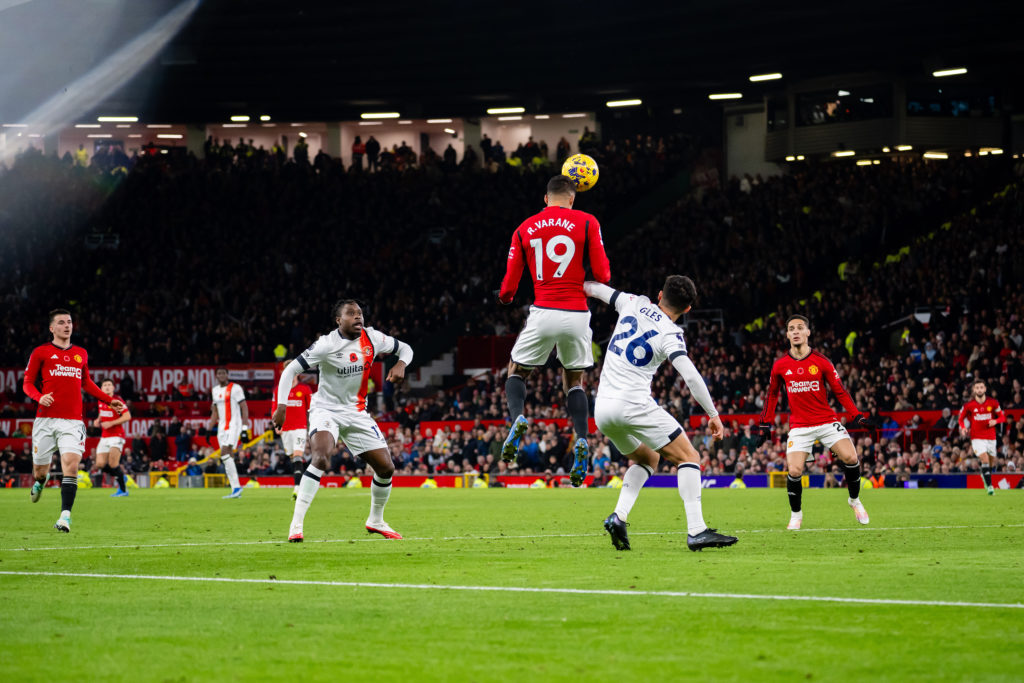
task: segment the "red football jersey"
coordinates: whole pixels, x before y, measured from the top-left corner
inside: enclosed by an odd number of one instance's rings
[[[857,408],[841,383],[838,373],[828,358],[814,350],[805,358],[798,360],[788,353],[776,360],[773,365],[764,407],[761,416],[761,422],[770,423],[774,415],[780,388],[785,386],[791,411],[790,428],[813,427],[839,421],[837,415],[829,404],[826,387],[830,388],[848,413],[858,414]]]
[[[113,408],[106,404],[100,402],[99,407],[99,417],[102,422],[112,421],[120,417]],[[124,428],[125,422],[108,429],[104,428],[101,433],[101,438],[114,437],[118,437],[125,438],[125,433]],[[119,397],[115,395],[111,400],[123,400]]]
[[[88,372],[88,356],[84,348],[73,344],[66,349],[55,345],[51,342],[40,346],[33,350],[26,368],[23,389],[28,396],[38,402],[43,395],[52,393],[54,401],[50,407],[38,404],[36,417],[42,417],[83,420],[83,406],[82,389],[105,404],[111,400],[91,379]]]
[[[594,280],[606,284],[610,279],[610,268],[597,219],[589,213],[555,206],[550,206],[520,224],[513,236],[508,256],[506,273],[499,292],[499,299],[506,304],[511,302],[518,288],[524,266],[528,267],[534,282],[535,305],[540,307],[576,311],[588,311],[586,296],[583,291],[585,259],[589,258]]]
[[[308,423],[308,413],[313,392],[312,388],[307,384],[301,382],[291,388],[288,396],[285,420],[281,431],[306,430]],[[276,407],[276,394],[275,396],[275,409]]]
[[[966,430],[968,420],[970,424],[970,439],[993,440],[997,438],[995,425],[1006,422],[1006,417],[997,400],[987,396],[985,401],[980,403],[972,399],[965,404],[960,412],[958,419],[961,430]]]

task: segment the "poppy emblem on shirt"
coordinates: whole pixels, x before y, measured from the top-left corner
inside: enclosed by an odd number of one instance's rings
[[[797,374],[801,375],[804,374],[804,369],[801,367],[800,366],[797,370]]]
[[[82,356],[78,354],[77,353],[74,357],[75,362],[80,363],[83,361]]]
[[[357,354],[353,352],[354,353],[350,353],[350,362],[357,362],[358,358]]]
[[[66,355],[64,355],[63,360],[66,361],[70,361],[70,357]]]
[[[808,369],[809,373],[812,375],[817,375],[819,371],[819,368],[815,365],[811,365]]]

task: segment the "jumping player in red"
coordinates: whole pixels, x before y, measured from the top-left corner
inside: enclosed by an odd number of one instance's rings
[[[53,452],[57,451],[60,455],[63,478],[61,488],[61,514],[53,528],[66,533],[70,531],[71,513],[77,491],[77,476],[79,464],[84,451],[85,433],[82,390],[120,413],[126,408],[122,402],[107,395],[90,378],[88,370],[88,355],[84,348],[70,343],[73,327],[70,311],[55,308],[49,315],[49,330],[52,335],[52,341],[33,350],[25,373],[23,388],[25,393],[39,404],[32,430],[34,483],[31,490],[31,501],[37,503],[48,478]]]
[[[297,375],[292,381],[292,387],[288,395],[287,407],[283,426],[279,429],[275,428],[281,437],[284,450],[291,458],[294,479],[293,500],[297,500],[299,486],[304,469],[303,462],[307,438],[308,416],[313,389],[307,384],[300,382]],[[275,392],[272,410],[272,414],[277,409],[277,397]]]
[[[853,425],[867,428],[866,416],[860,413],[841,383],[838,373],[828,358],[808,346],[810,331],[807,317],[792,314],[786,322],[787,337],[791,345],[789,352],[774,362],[761,419],[758,446],[771,435],[770,423],[774,415],[780,388],[785,386],[791,411],[790,431],[788,436],[787,459],[788,469],[787,486],[792,514],[787,529],[798,530],[802,523],[802,478],[805,462],[816,439],[832,450],[841,462],[849,494],[848,504],[854,510],[858,523],[869,524],[869,517],[859,498],[861,470],[855,447],[847,431],[829,404],[826,389],[830,388],[847,412],[855,414]]]
[[[972,400],[968,401],[961,410],[958,419],[962,434],[970,438],[973,451],[981,461],[981,471],[989,496],[995,492],[991,482],[991,474],[997,454],[996,446],[997,442],[996,425],[1005,423],[1006,417],[996,399],[986,397],[987,387],[985,381],[979,379],[972,384]]]
[[[96,451],[96,466],[103,473],[115,477],[118,489],[111,497],[125,497],[129,495],[126,488],[125,477],[119,463],[125,440],[124,424],[131,419],[130,411],[125,410],[118,415],[112,407],[100,402],[98,416],[94,422],[94,426],[102,428],[101,438]],[[101,384],[101,390],[108,396],[121,401],[120,397],[114,396],[114,381],[106,378]]]
[[[526,323],[512,349],[505,389],[512,425],[502,449],[502,459],[510,462],[517,457],[520,440],[530,424],[524,416],[527,390],[525,380],[533,369],[546,363],[552,349],[557,347],[557,356],[563,367],[563,386],[577,439],[574,445],[574,462],[570,477],[573,486],[580,486],[586,475],[589,455],[587,441],[589,410],[581,379],[584,370],[594,365],[589,311],[583,287],[585,265],[588,261],[595,281],[606,284],[610,278],[610,268],[597,219],[591,214],[571,209],[577,192],[573,180],[559,174],[549,181],[544,199],[547,207],[521,224],[513,235],[507,261],[507,269],[498,296],[501,303],[510,305],[518,288],[524,267],[528,267],[533,279],[535,298]]]

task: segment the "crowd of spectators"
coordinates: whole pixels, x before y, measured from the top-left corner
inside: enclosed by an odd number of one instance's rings
[[[550,167],[534,173],[505,163],[488,173],[465,167],[445,168],[430,159],[364,174],[328,158],[294,162],[277,153],[239,155],[143,159],[123,178],[32,155],[1,176],[0,289],[4,298],[2,364],[19,365],[46,333],[39,301],[71,301],[76,310],[76,341],[89,348],[93,364],[187,364],[271,360],[279,342],[293,355],[329,325],[329,304],[342,293],[365,300],[368,322],[417,346],[455,323],[471,333],[516,332],[524,310],[495,308],[492,291],[501,277],[508,237],[516,222],[538,208]],[[1024,202],[1006,163],[965,158],[938,165],[906,160],[863,168],[841,164],[801,167],[782,177],[734,179],[724,187],[695,193],[608,246],[615,287],[654,295],[666,274],[679,271],[695,277],[703,308],[719,310],[723,326],[697,314],[688,322],[688,344],[723,414],[757,414],[761,408],[771,363],[786,348],[779,322],[796,310],[812,319],[812,345],[833,359],[857,405],[872,414],[879,432],[856,436],[865,461],[884,474],[974,470],[978,465],[953,420],[973,377],[982,377],[1005,408],[1022,408],[1024,264],[1016,255],[1024,223]],[[454,392],[386,404],[379,417],[401,425],[390,437],[399,472],[505,471],[497,453],[505,434],[503,426],[437,433],[420,432],[421,421],[447,419],[504,420],[501,376],[485,376]],[[625,210],[642,190],[682,166],[686,145],[640,138],[603,144],[601,191],[582,195],[578,206],[602,216]],[[522,470],[536,473],[568,471],[570,433],[540,419],[565,417],[558,373],[551,367],[531,380],[527,406],[535,425],[524,439]],[[747,424],[731,423],[725,440],[713,443],[706,428],[693,435],[708,474],[773,471],[782,467],[786,424],[778,418],[775,441],[753,450]],[[682,421],[701,412],[669,367],[655,378],[654,396]],[[288,466],[281,454],[268,445],[242,454],[241,472],[272,472]],[[888,425],[878,411],[946,410],[941,425]],[[1010,423],[1000,446],[1004,469],[1022,468],[1022,423]],[[622,457],[599,433],[590,440],[601,474],[623,468]],[[153,468],[162,462],[157,439],[130,446],[129,467]],[[80,250],[83,230],[119,235],[119,250]],[[331,460],[331,472],[356,473],[363,465],[340,445]],[[596,340],[610,337],[615,315],[598,306],[593,321]],[[584,377],[593,401],[601,364]],[[42,187],[59,188],[50,202],[32,201]],[[829,472],[829,455],[824,452],[814,466]],[[178,448],[178,453],[201,458],[202,452]]]

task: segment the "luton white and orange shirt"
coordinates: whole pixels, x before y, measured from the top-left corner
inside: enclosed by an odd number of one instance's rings
[[[346,339],[338,329],[320,337],[314,344],[296,358],[297,362],[307,371],[315,367],[320,369],[318,388],[311,400],[310,410],[322,409],[333,410],[344,408],[365,411],[371,370],[375,358],[382,355],[398,354],[399,359],[409,365],[413,357],[413,351],[407,344],[372,328],[365,327],[355,339]]]
[[[234,382],[230,382],[225,386],[215,385],[211,392],[212,400],[217,409],[219,419],[218,428],[221,431],[240,429],[242,425],[241,402],[245,400],[245,393],[241,386]]]

